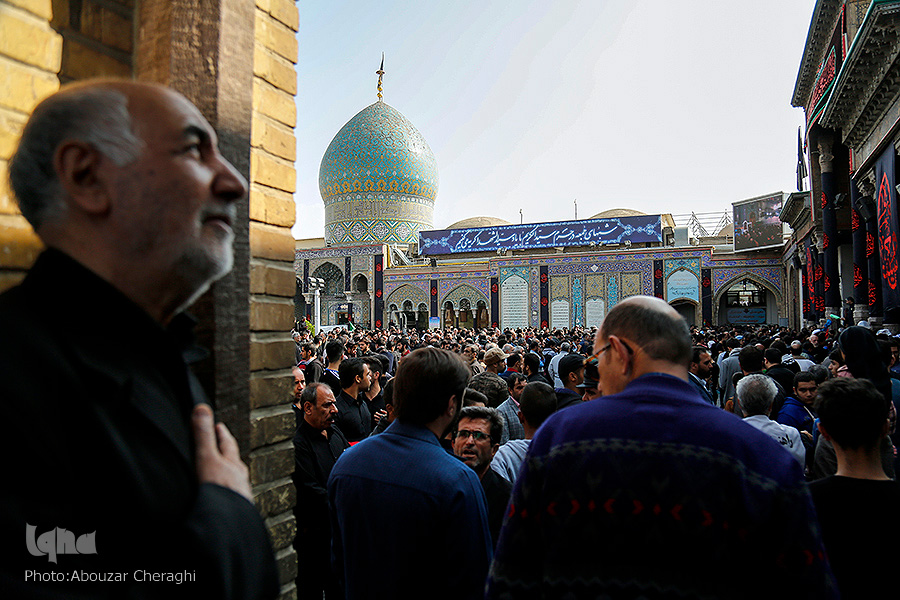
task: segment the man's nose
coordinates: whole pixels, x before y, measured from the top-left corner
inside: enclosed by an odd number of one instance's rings
[[[224,200],[231,202],[235,202],[243,198],[247,191],[247,182],[237,169],[223,156],[218,155],[218,168],[216,176],[213,182],[213,190],[216,196]]]

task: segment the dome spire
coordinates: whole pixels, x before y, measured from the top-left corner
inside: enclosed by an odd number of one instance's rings
[[[384,74],[384,53],[382,53],[381,65],[379,69],[376,73],[378,76],[378,80],[377,89],[378,91],[377,96],[379,102],[383,101],[382,92],[382,77]]]

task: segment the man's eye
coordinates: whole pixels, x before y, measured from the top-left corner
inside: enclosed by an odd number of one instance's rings
[[[202,153],[200,143],[194,143],[185,147],[184,153],[199,157]]]

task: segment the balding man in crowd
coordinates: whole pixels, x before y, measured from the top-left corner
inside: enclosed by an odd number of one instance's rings
[[[223,424],[216,425],[202,389],[185,360],[198,354],[191,341],[191,320],[182,311],[231,269],[236,205],[245,195],[247,183],[219,151],[215,131],[192,103],[167,87],[128,81],[93,81],[67,86],[36,107],[9,166],[11,185],[22,212],[46,247],[21,285],[0,296],[0,404],[7,428],[2,437],[2,455],[8,458],[0,502],[0,538],[3,544],[0,587],[7,598],[87,597],[144,598],[274,598],[280,587],[267,531],[252,501],[251,485],[236,442]],[[67,311],[76,316],[60,329],[56,321],[62,289]],[[27,570],[48,571],[64,572],[64,580],[22,576]],[[39,539],[33,551],[21,542],[27,531]],[[168,574],[181,577],[179,586],[155,580]],[[59,543],[40,543],[47,534]]]
[[[686,322],[673,308],[658,298],[635,296],[622,301],[610,310],[595,338],[595,350],[604,398],[558,411],[545,422],[532,441],[514,489],[509,512],[488,579],[486,598],[597,597],[761,597],[772,593],[791,598],[834,598],[836,594],[800,465],[769,436],[738,423],[733,416],[706,403],[687,379],[692,343]]]
[[[756,373],[745,376],[737,384],[735,397],[740,413],[744,415],[743,421],[770,436],[795,457],[801,466],[805,466],[806,452],[800,433],[795,427],[787,426],[771,420],[770,416],[777,392],[775,381],[766,375]]]

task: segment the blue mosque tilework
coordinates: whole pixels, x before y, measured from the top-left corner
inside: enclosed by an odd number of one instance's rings
[[[619,298],[618,274],[610,274],[607,279],[607,298],[608,304],[606,305],[610,308],[618,302]]]
[[[462,283],[466,284],[477,290],[486,297],[489,297],[489,283],[487,278],[465,278]],[[439,297],[442,298],[447,295],[448,292],[461,283],[458,279],[442,279],[439,282]]]
[[[586,275],[586,299],[601,299],[605,298],[604,275]]]
[[[418,230],[432,227],[431,215],[438,188],[438,173],[436,160],[424,137],[401,112],[380,101],[365,108],[347,122],[335,136],[322,159],[319,175],[320,193],[326,206],[326,241],[351,244],[378,241],[409,243],[418,241]],[[374,205],[375,211],[365,210],[367,219],[361,218],[360,211]],[[381,218],[394,213],[395,219]]]
[[[641,273],[623,273],[621,276],[621,297],[624,298],[641,294]]]
[[[545,248],[575,246],[586,246],[590,244],[619,243],[629,240],[635,243],[662,242],[661,216],[657,215],[628,217],[500,226],[448,230],[420,231],[420,252],[425,255],[491,251],[502,249]]]
[[[549,270],[551,274],[576,273],[583,273],[589,276],[593,274],[631,272],[641,273],[641,294],[652,295],[653,274],[652,269],[652,261],[640,261],[628,260],[626,261],[616,261],[588,264],[574,264],[558,266],[551,266]],[[633,256],[628,256],[630,260]]]
[[[529,279],[529,268],[509,267],[505,267],[500,269],[499,283],[502,285],[504,281],[511,276],[516,275],[522,278],[526,281],[530,280]]]
[[[451,302],[455,310],[461,310],[460,300],[467,299],[471,308],[476,308],[479,301],[483,301],[486,307],[489,302],[489,298],[478,290],[471,286],[466,284],[462,284],[455,288],[447,295],[442,298],[440,302],[442,306],[446,302]]]
[[[428,300],[425,292],[414,288],[406,287],[408,288],[400,288],[390,295],[385,303],[385,311],[389,311],[392,304],[396,305],[398,309],[402,309],[404,302],[408,301],[413,305],[413,310],[417,310],[418,304],[424,304],[428,307]]]
[[[433,272],[406,274],[385,274],[385,281],[399,281],[422,280],[428,281],[439,276],[443,279],[472,279],[476,280],[480,278],[486,278],[490,276],[490,271],[472,271],[468,272],[449,272],[441,273]]]
[[[360,256],[363,255],[374,255],[382,253],[382,244],[350,247],[335,247],[307,250],[295,250],[295,256],[296,260],[312,259],[330,257]]]
[[[394,293],[405,286],[409,286],[415,289],[420,290],[426,303],[430,292],[430,283],[427,279],[423,281],[410,281],[386,283],[384,286],[384,297],[389,299],[393,297]]]
[[[370,255],[362,255],[360,256],[351,256],[351,262],[352,268],[350,269],[354,272],[354,276],[358,273],[368,274],[372,272],[374,268],[374,256]]]
[[[583,302],[584,302],[582,290],[582,276],[575,275],[572,285],[573,322],[575,327],[584,325],[583,310]]]
[[[569,278],[565,276],[550,277],[550,302],[563,299],[568,300],[570,296],[569,291]]]
[[[409,221],[387,220],[357,220],[357,221],[334,223],[326,225],[326,241],[343,244],[379,242],[412,244],[417,242],[417,235],[420,224]]]
[[[770,285],[779,301],[782,295],[782,271],[780,267],[760,267],[756,268],[726,269],[719,268],[713,270],[713,294],[716,296],[725,291],[725,286],[729,287],[732,282],[739,281],[744,278],[757,279]]]
[[[696,276],[698,280],[701,278],[700,269],[700,262],[699,258],[688,258],[684,259],[666,259],[664,262],[664,275],[663,279],[667,280],[669,276],[675,271],[682,268],[687,269]]]
[[[343,277],[344,271],[343,266],[344,262],[343,260],[339,261],[333,259],[323,258],[315,259],[310,260],[310,266],[309,268],[311,276],[317,277],[321,277],[321,272],[317,276],[316,272],[319,268],[326,264],[332,265],[339,270]]]

